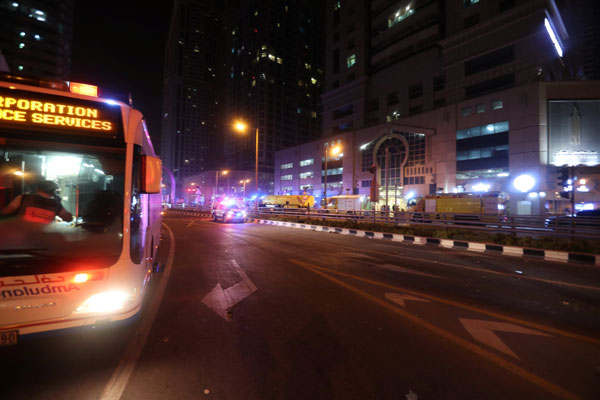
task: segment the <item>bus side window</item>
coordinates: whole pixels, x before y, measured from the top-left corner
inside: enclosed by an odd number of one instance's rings
[[[137,264],[141,263],[143,256],[144,230],[142,226],[142,213],[141,174],[141,147],[138,145],[134,145],[131,194],[130,217],[130,256],[132,261]]]

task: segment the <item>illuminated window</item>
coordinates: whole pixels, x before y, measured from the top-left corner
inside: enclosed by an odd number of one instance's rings
[[[475,4],[479,3],[479,0],[463,0],[464,7],[468,7]]]
[[[291,181],[293,179],[293,175],[291,174],[287,175],[282,175],[280,179],[280,180],[285,181]]]
[[[343,173],[343,169],[341,166],[340,168],[336,168],[330,169],[327,170],[327,174],[328,176],[335,175],[339,175]],[[321,176],[324,176],[324,172],[322,169],[321,174]]]
[[[334,10],[339,10],[341,7],[341,1],[337,1],[334,5]]]
[[[289,169],[293,168],[293,163],[285,163],[287,164],[282,164],[280,167],[280,169],[284,170],[285,169]]]
[[[480,104],[476,106],[476,112],[479,113],[484,113],[486,110],[486,105],[484,104]]]
[[[27,36],[26,35],[26,33],[24,32],[20,32],[20,36],[23,37]]]
[[[402,21],[410,16],[414,14],[415,10],[408,5],[408,6],[402,8],[396,11],[392,16],[388,17],[388,28]]]
[[[347,58],[347,67],[350,68],[355,65],[356,61],[356,57],[354,53]]]
[[[307,179],[312,178],[314,177],[314,173],[311,171],[307,172],[301,173],[299,175],[300,179]]]
[[[313,77],[311,77],[311,83],[313,84],[317,84],[317,79],[316,79]]]
[[[299,165],[302,167],[302,166],[306,166],[313,165],[314,163],[314,159],[308,159],[300,161]]]
[[[503,108],[503,101],[501,100],[495,100],[493,101],[492,102],[492,110],[495,110]]]

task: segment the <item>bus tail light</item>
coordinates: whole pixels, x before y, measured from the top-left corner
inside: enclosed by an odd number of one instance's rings
[[[94,273],[79,273],[75,275],[72,281],[74,283],[83,283],[88,281],[101,280],[103,276],[101,272],[98,272]]]
[[[92,296],[74,311],[80,313],[102,313],[119,311],[131,303],[133,299],[133,294],[119,290],[115,290],[97,294]]]

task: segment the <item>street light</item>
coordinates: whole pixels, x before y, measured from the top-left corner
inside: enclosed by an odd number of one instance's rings
[[[255,129],[255,188],[257,199],[258,197],[258,162],[259,140],[259,130],[257,126]],[[240,120],[239,120],[234,123],[234,129],[239,132],[244,133],[249,128],[247,124]],[[258,200],[256,203],[256,208],[258,211]]]
[[[328,205],[327,202],[327,181],[328,169],[327,165],[328,161],[328,156],[333,156],[337,155],[340,151],[340,147],[336,146],[330,149],[329,151],[329,146],[325,146],[325,162],[324,183],[324,206],[326,210]]]
[[[239,184],[240,183],[243,184],[243,188],[244,200],[245,200],[246,195],[245,191],[246,183],[249,183],[250,181],[250,179],[245,179],[247,180],[240,180]]]
[[[214,199],[215,203],[218,196],[218,186],[219,176],[219,172],[221,172],[224,174],[222,175],[227,175],[229,172],[229,170],[224,170],[222,171],[216,170],[216,175],[215,190]]]

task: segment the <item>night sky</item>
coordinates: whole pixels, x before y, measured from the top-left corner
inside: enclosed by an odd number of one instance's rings
[[[160,135],[164,51],[165,43],[167,38],[172,1],[166,0],[140,1],[116,0],[95,1],[77,0],[75,12],[74,38],[71,80],[93,84],[112,92],[132,94],[134,107],[140,110],[146,118],[149,130],[156,149]]]

